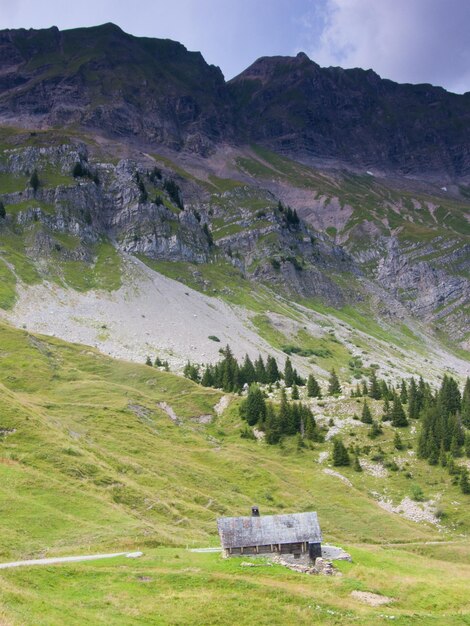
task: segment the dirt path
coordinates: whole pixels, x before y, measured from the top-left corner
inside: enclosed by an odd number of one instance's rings
[[[0,569],[7,569],[16,567],[27,566],[46,565],[62,563],[79,562],[113,558],[121,556],[125,556],[128,558],[137,558],[141,556],[142,552],[121,552],[119,553],[75,556],[65,557],[56,557],[30,560],[18,561],[0,564]]]

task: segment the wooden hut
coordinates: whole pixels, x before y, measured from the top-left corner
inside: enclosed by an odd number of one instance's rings
[[[292,554],[297,557],[307,553],[312,560],[321,556],[321,544],[322,538],[317,516],[315,512],[260,516],[258,508],[253,507],[251,516],[241,517],[224,517],[217,520],[218,530],[225,556],[253,555],[273,553],[284,554]]]

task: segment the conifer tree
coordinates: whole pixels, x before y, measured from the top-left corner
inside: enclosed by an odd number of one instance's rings
[[[295,379],[294,378],[294,372],[293,370],[291,361],[289,357],[286,358],[284,373],[284,378],[286,388],[287,387],[292,387],[293,384]]]
[[[372,439],[374,439],[381,434],[382,434],[383,431],[381,427],[378,423],[377,421],[373,420],[372,421],[371,427],[368,433],[368,436]]]
[[[0,219],[5,219],[6,217],[6,211],[4,203],[1,200],[0,203]]]
[[[380,390],[382,399],[390,399],[391,396],[390,391],[385,380],[381,379],[379,383],[380,387]]]
[[[407,419],[398,395],[395,394],[393,401],[393,404],[391,414],[391,421],[393,426],[398,427],[403,427],[408,426],[408,421]]]
[[[366,400],[364,400],[362,412],[361,417],[361,421],[364,423],[368,424],[372,424],[372,415],[370,409]]]
[[[458,471],[456,467],[455,462],[453,458],[450,453],[447,456],[447,461],[446,466],[447,464],[447,469],[450,475],[454,475],[458,473]]]
[[[282,433],[281,431],[279,417],[271,403],[270,402],[267,406],[265,425],[265,438],[267,443],[271,445],[275,445],[280,441]]]
[[[201,385],[205,386],[206,387],[210,387],[214,386],[214,378],[212,370],[212,368],[208,366],[205,370],[202,377],[201,381]]]
[[[394,439],[393,444],[396,450],[403,450],[404,448],[404,446],[401,438],[398,431],[395,431]]]
[[[408,417],[411,419],[417,419],[419,416],[420,407],[419,406],[418,391],[416,383],[414,378],[411,378],[409,385],[408,394]]]
[[[465,433],[464,444],[465,455],[469,458],[470,458],[470,432]]]
[[[290,408],[287,399],[285,388],[281,388],[281,393],[279,411],[279,424],[280,430],[282,434],[286,434],[289,430],[290,414]]]
[[[460,478],[459,483],[460,488],[462,493],[467,495],[470,494],[470,483],[468,475],[468,471],[465,467],[464,469],[462,469]]]
[[[265,384],[268,382],[267,379],[266,369],[264,361],[261,355],[259,355],[257,360],[255,362],[256,381],[260,383],[261,384]]]
[[[245,384],[251,385],[256,379],[256,373],[255,368],[248,354],[246,354],[243,365],[240,371],[240,384]]]
[[[361,395],[365,397],[366,396],[368,395],[368,389],[367,384],[365,380],[363,380],[362,383],[362,393]]]
[[[224,358],[221,364],[221,386],[224,391],[235,391],[239,385],[238,375],[239,371],[238,364],[228,344],[223,351]]]
[[[391,420],[391,416],[390,405],[388,396],[386,396],[384,401],[383,410],[382,421],[389,421]]]
[[[439,455],[439,463],[442,467],[446,467],[447,465],[447,454],[445,450],[444,442],[442,440]]]
[[[439,461],[439,451],[436,443],[435,438],[431,438],[429,449],[428,463],[431,465],[437,465]]]
[[[406,384],[404,379],[402,379],[400,393],[400,400],[402,404],[406,404],[408,401],[408,393]]]
[[[461,456],[461,447],[459,443],[457,435],[453,434],[451,441],[450,450],[451,455],[455,458]]]
[[[280,379],[280,375],[277,363],[275,358],[269,355],[267,359],[266,366],[266,374],[267,382],[272,384],[276,382]]]
[[[306,439],[313,441],[318,439],[315,419],[310,409],[306,406],[303,417],[304,427],[304,432]]]
[[[376,376],[375,369],[373,369],[369,380],[369,386],[368,395],[372,398],[378,400],[381,398],[381,392],[380,388],[379,383]]]
[[[461,407],[461,417],[463,425],[470,430],[470,378],[467,377],[462,396]]]
[[[335,438],[333,441],[333,466],[346,466],[350,465],[350,460],[349,455],[345,446],[340,438]]]
[[[328,386],[328,391],[329,395],[339,395],[342,393],[342,389],[337,375],[335,371],[335,369],[331,369],[330,376]]]
[[[296,383],[294,382],[292,386],[291,397],[292,400],[299,400],[299,393],[298,388]]]
[[[321,392],[320,387],[317,381],[311,373],[308,377],[307,384],[307,393],[308,397],[312,397],[321,398]]]
[[[35,193],[38,189],[40,185],[40,182],[37,170],[35,168],[34,170],[30,178],[30,179],[29,183],[34,192]]]
[[[152,364],[153,366],[151,358],[148,355],[146,358],[146,365],[150,366],[151,368]]]
[[[255,384],[252,384],[249,389],[247,397],[240,405],[239,411],[241,417],[247,421],[250,426],[258,424],[262,425],[266,417],[266,405],[263,394],[259,387]]]

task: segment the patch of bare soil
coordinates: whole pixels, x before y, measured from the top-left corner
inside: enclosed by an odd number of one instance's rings
[[[371,606],[379,606],[387,604],[395,601],[395,599],[370,592],[367,592],[355,590],[351,592],[351,596],[356,599]]]

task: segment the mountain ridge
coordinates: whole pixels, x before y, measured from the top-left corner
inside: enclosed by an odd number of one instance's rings
[[[376,167],[406,175],[448,180],[464,180],[470,175],[470,93],[458,95],[430,85],[402,85],[379,77],[373,70],[321,68],[303,52],[294,57],[262,57],[236,77],[226,82],[219,68],[207,64],[199,52],[190,52],[176,41],[130,36],[112,23],[99,26],[60,31],[55,27],[42,30],[0,30],[0,121],[35,126],[77,126],[205,155],[211,153],[218,144],[258,143],[294,157],[314,158],[359,168]],[[255,85],[261,74],[269,77],[269,84]]]

